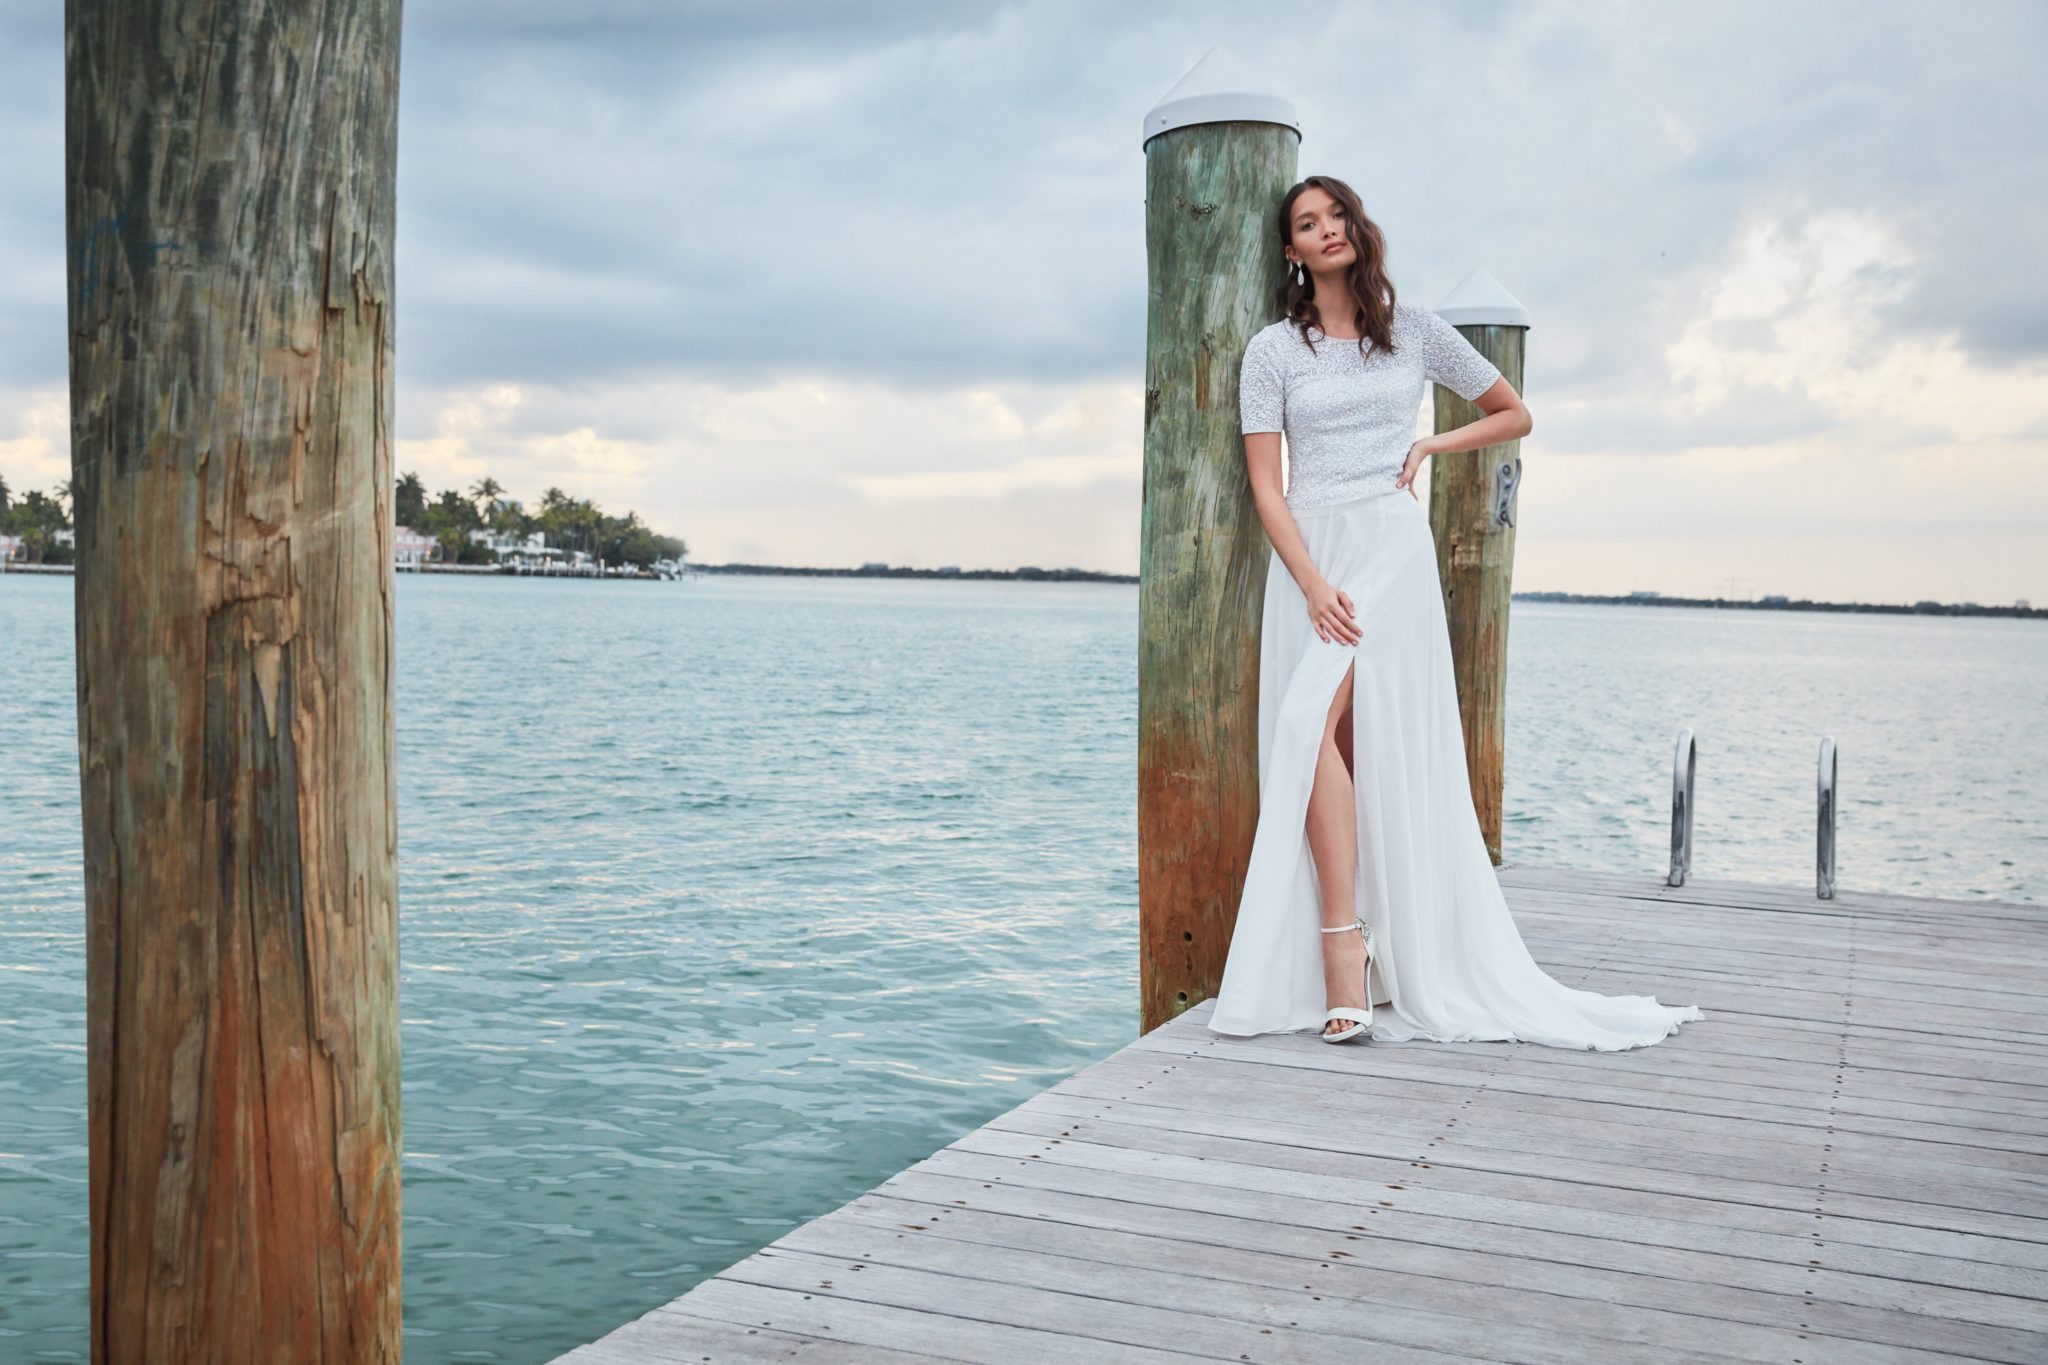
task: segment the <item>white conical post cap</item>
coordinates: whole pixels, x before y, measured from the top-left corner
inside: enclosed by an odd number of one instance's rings
[[[1433,311],[1452,325],[1491,325],[1530,326],[1527,310],[1499,281],[1483,268],[1475,268],[1448,293]]]
[[[1288,127],[1299,137],[1301,130],[1296,106],[1275,91],[1272,84],[1234,53],[1220,47],[1211,47],[1145,116],[1142,146],[1162,133],[1193,124],[1233,121],[1266,122]]]

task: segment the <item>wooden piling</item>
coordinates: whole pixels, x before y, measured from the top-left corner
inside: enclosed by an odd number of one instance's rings
[[[1238,364],[1249,336],[1274,319],[1273,293],[1283,267],[1270,227],[1276,204],[1296,177],[1298,126],[1286,101],[1262,92],[1214,48],[1145,118],[1148,297],[1139,641],[1139,856],[1141,1032],[1154,1028],[1218,990],[1258,810],[1258,640],[1269,547],[1250,495],[1237,410]]]
[[[1502,839],[1507,658],[1515,526],[1497,517],[1503,471],[1519,480],[1519,439],[1477,450],[1431,456],[1429,510],[1449,630],[1471,790],[1482,833],[1494,865],[1502,863]],[[1436,310],[1498,368],[1519,393],[1523,385],[1527,312],[1483,270],[1474,270]],[[1434,431],[1441,433],[1466,424],[1485,414],[1450,389],[1434,386]],[[1509,517],[1516,501],[1510,484]]]
[[[66,6],[66,159],[72,444],[78,542],[76,625],[87,932],[91,1340],[94,1361],[396,1361],[400,1354],[400,1105],[392,694],[392,245],[400,4],[394,0],[279,7],[259,0],[104,0]]]

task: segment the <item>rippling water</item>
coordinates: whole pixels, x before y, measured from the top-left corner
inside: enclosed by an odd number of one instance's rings
[[[543,1361],[652,1307],[1128,1041],[1135,1035],[1135,587],[715,577],[681,585],[404,578],[398,593],[406,1330],[410,1361]],[[1695,873],[1812,884],[1814,764],[1820,734],[1834,734],[1841,754],[1840,883],[1846,887],[2039,901],[2048,885],[2048,753],[2036,712],[2048,689],[2048,630],[2033,622],[1523,604],[1514,607],[1509,689],[1507,859],[1626,871],[1662,880],[1675,730],[1690,724],[1700,743]],[[84,1360],[87,1265],[83,947],[69,581],[15,577],[0,586],[0,1359]]]

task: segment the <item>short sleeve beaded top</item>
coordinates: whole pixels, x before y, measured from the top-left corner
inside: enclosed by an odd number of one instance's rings
[[[1362,355],[1358,340],[1331,339],[1312,326],[1313,351],[1295,322],[1281,319],[1252,335],[1241,364],[1239,396],[1242,433],[1283,431],[1287,442],[1289,474],[1286,501],[1292,510],[1327,506],[1391,490],[1415,438],[1416,419],[1426,383],[1439,383],[1468,400],[1477,399],[1499,376],[1499,370],[1452,326],[1430,310],[1396,300],[1391,350],[1371,347]]]

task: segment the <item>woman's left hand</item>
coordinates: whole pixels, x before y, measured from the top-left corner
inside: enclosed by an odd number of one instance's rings
[[[1414,478],[1423,460],[1433,453],[1426,439],[1419,439],[1412,444],[1408,452],[1404,467],[1395,482],[1396,488],[1406,488],[1419,502],[1419,495],[1414,486]]]

